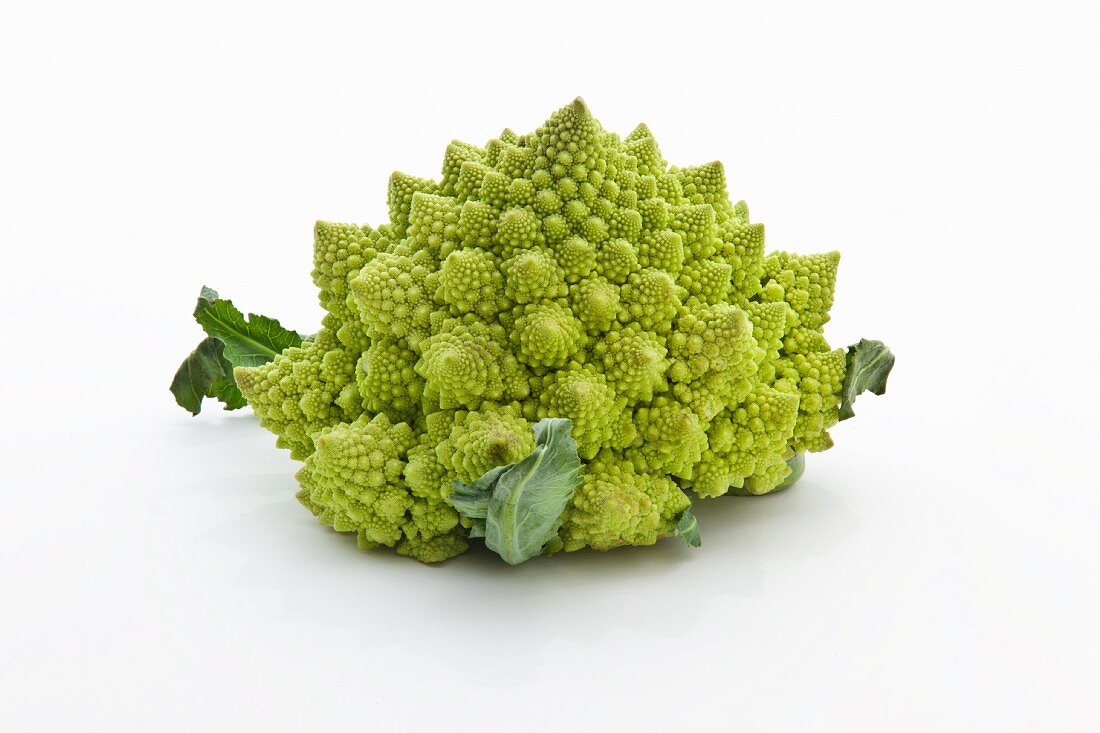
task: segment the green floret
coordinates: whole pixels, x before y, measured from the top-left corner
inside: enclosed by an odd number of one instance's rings
[[[669,205],[662,199],[654,197],[650,193],[642,194],[642,187],[648,187],[655,191],[656,183],[654,176],[641,176],[639,180],[639,195],[647,195],[651,197],[638,200],[638,211],[641,218],[643,235],[651,235],[663,231],[672,231],[667,229],[669,222]],[[647,266],[661,267],[655,263]],[[678,239],[682,250],[682,239]]]
[[[443,561],[463,553],[468,549],[468,543],[463,533],[457,531],[446,534],[426,537],[419,535],[413,535],[409,536],[397,546],[396,551],[400,554],[417,560],[424,563],[434,563]],[[414,505],[411,511],[415,513],[418,505]]]
[[[493,242],[497,229],[498,212],[487,204],[473,199],[465,201],[460,211],[458,226],[458,235],[462,246],[471,248],[478,247],[494,252]]]
[[[762,298],[771,301],[782,299],[788,303],[799,317],[799,325],[812,329],[818,329],[829,320],[828,312],[833,302],[837,270],[840,254],[835,252],[802,256],[781,252],[773,252],[765,259],[764,268],[767,281],[762,292]]]
[[[614,283],[619,284],[625,283],[631,274],[639,269],[638,257],[634,246],[623,238],[606,241],[599,245],[596,254],[596,272],[601,276]]]
[[[646,176],[663,176],[668,167],[663,157],[656,141],[646,124],[640,123],[624,141],[626,151],[637,160],[637,173]],[[653,186],[649,193],[650,197],[656,193],[656,179],[652,178]]]
[[[787,447],[795,429],[799,400],[797,395],[784,393],[762,385],[757,387],[735,408],[719,414],[711,424],[708,434],[709,445],[690,484],[697,495],[709,497],[722,495],[732,488],[748,487],[746,493],[763,494],[776,487],[791,472],[786,463]]]
[[[676,276],[682,269],[684,260],[684,249],[681,236],[677,233],[670,230],[662,230],[646,236],[638,247],[639,262],[642,267],[661,270]]]
[[[746,305],[745,310],[752,324],[754,337],[758,346],[769,355],[768,361],[774,361],[783,345],[783,338],[794,314],[784,302],[772,303],[751,302]]]
[[[734,306],[723,304],[716,306],[696,306],[677,321],[676,330],[668,339],[670,356],[673,360],[669,373],[673,386],[672,391],[675,398],[692,409],[707,422],[725,407],[735,404],[751,390],[753,377],[757,367],[755,360],[756,345],[752,335],[752,327],[744,311]]]
[[[443,262],[437,274],[429,277],[429,282],[436,285],[434,297],[437,301],[451,306],[451,313],[456,316],[474,313],[484,319],[493,319],[497,313],[510,307],[510,302],[505,292],[503,275],[496,257],[490,252],[479,249],[462,249],[449,254]]]
[[[687,290],[689,296],[685,304],[689,307],[693,305],[713,305],[728,302],[731,286],[732,266],[720,260],[706,260],[694,262],[684,267],[676,281]]]
[[[683,196],[682,185],[677,177],[669,174],[663,174],[655,176],[656,182],[656,195],[666,201],[671,208],[683,204]]]
[[[407,512],[413,503],[413,498],[401,481],[407,451],[415,444],[415,436],[407,424],[399,423],[395,426],[382,414],[368,420],[365,415],[354,422],[323,429],[314,435],[315,452],[307,458],[297,476],[302,488],[298,497],[323,522],[342,532],[356,532],[369,543],[393,546],[403,537],[402,527],[407,519]]]
[[[375,338],[387,336],[406,340],[410,348],[416,349],[420,341],[429,334],[430,318],[433,308],[426,283],[430,271],[424,258],[388,252],[380,254],[364,266],[358,275],[351,282],[352,296],[370,337]]]
[[[464,203],[478,195],[485,177],[492,169],[487,165],[483,163],[485,151],[481,151],[482,158],[478,160],[466,160],[459,165],[457,179],[454,185],[454,195],[457,202]]]
[[[594,334],[608,330],[616,319],[620,308],[620,289],[605,279],[598,277],[588,277],[570,288],[569,301],[572,312],[590,334]]]
[[[453,249],[456,244],[458,233],[457,226],[460,210],[453,198],[417,192],[413,194],[409,215],[408,238],[410,246],[417,251],[427,251],[437,260],[443,251]]]
[[[613,451],[602,451],[582,468],[582,480],[563,516],[563,525],[559,534],[566,552],[589,547],[599,550],[607,550],[626,545],[652,545],[663,535],[669,533],[679,517],[692,505],[690,499],[667,477],[636,472],[632,463]]]
[[[603,371],[609,383],[618,395],[627,398],[627,404],[647,402],[653,398],[654,393],[663,392],[668,386],[664,375],[670,363],[666,358],[667,350],[662,341],[655,335],[644,330],[636,323],[613,330],[595,343],[592,350],[593,360]]]
[[[533,367],[560,367],[587,342],[584,326],[566,306],[551,302],[524,306],[516,310],[516,319],[510,337],[518,358],[524,363]]]
[[[478,164],[485,154],[483,149],[471,144],[455,140],[447,146],[444,156],[440,186],[440,193],[445,196],[458,196],[464,199],[468,188],[464,190],[461,184],[462,178],[462,171],[467,164],[477,166],[483,171],[489,168]]]
[[[236,382],[263,426],[278,436],[277,446],[290,449],[292,458],[303,461],[313,450],[312,434],[323,428],[354,420],[363,412],[355,382],[355,356],[342,347],[331,332],[322,329],[313,341],[304,343],[302,347],[288,349],[271,362],[255,367],[238,367],[233,371]]]
[[[408,451],[417,444],[412,428],[404,423],[393,424],[382,414],[368,420],[364,414],[354,422],[323,429],[314,435],[315,452],[307,458],[297,476],[302,487],[298,499],[317,516],[319,521],[340,532],[356,532],[361,548],[368,549],[380,545],[388,546],[427,562],[442,560],[465,549],[461,536],[455,535],[449,540],[442,540],[458,526],[458,513],[437,496],[414,496],[402,479]]]
[[[412,350],[403,347],[401,342],[387,336],[373,342],[359,361],[356,373],[356,381],[365,409],[373,414],[384,413],[392,420],[414,422],[419,412],[420,401],[425,381],[414,371],[419,357]]]
[[[826,352],[832,350],[824,336],[819,331],[800,326],[791,329],[784,337],[782,343],[782,349],[785,354],[808,354],[818,352]]]
[[[696,205],[706,204],[711,206],[725,218],[733,211],[726,188],[726,179],[723,164],[719,161],[713,161],[702,165],[682,168],[675,171],[675,175],[680,181],[685,199]]]
[[[363,265],[379,253],[378,246],[386,244],[381,237],[368,226],[317,221],[314,230],[314,253],[312,277],[314,284],[318,287],[320,304],[327,312],[322,325],[337,335],[339,340],[350,349],[364,351],[369,343],[357,314],[347,301],[350,292],[349,280],[355,276]]]
[[[495,401],[518,399],[526,396],[526,380],[520,365],[507,350],[505,331],[501,326],[468,319],[445,319],[425,342],[414,370],[426,380],[425,399],[444,408],[476,408],[484,400]]]
[[[533,205],[536,211],[541,215],[546,216],[557,213],[561,210],[563,204],[561,199],[553,190],[547,189],[543,189],[537,191],[533,196]]]
[[[621,306],[618,316],[620,322],[625,323],[637,322],[643,329],[659,334],[664,334],[671,330],[673,321],[682,308],[681,301],[682,288],[676,285],[672,277],[667,273],[650,267],[630,275],[628,282],[621,289]]]
[[[733,284],[734,302],[741,304],[757,296],[761,288],[760,280],[764,273],[764,226],[760,224],[749,224],[747,206],[739,213],[743,213],[744,219],[737,218],[737,214],[725,223],[721,231],[722,244],[719,249],[719,255],[733,267],[731,279]]]
[[[783,340],[789,326],[797,317],[785,302],[762,303],[758,302],[748,302],[745,306],[745,310],[752,324],[753,336],[758,348],[757,359],[759,364],[756,376],[758,382],[764,384],[772,384],[775,379],[780,353],[784,346]]]
[[[833,351],[791,355],[786,359],[780,361],[779,378],[776,383],[777,389],[800,395],[798,415],[791,447],[796,451],[820,452],[832,447],[833,441],[827,430],[839,422],[839,409],[846,368],[844,349],[838,349]]]
[[[641,234],[643,221],[640,213],[632,208],[636,200],[636,194],[631,191],[623,191],[615,194],[619,205],[610,215],[609,232],[611,236],[627,242],[637,242]],[[617,185],[612,181],[608,181],[604,185]]]
[[[499,219],[496,231],[496,245],[495,250],[504,258],[509,258],[518,250],[524,250],[535,244],[539,233],[539,221],[533,213],[525,209],[519,208],[512,208],[502,213]]]
[[[447,439],[439,443],[435,453],[441,465],[463,482],[470,483],[494,467],[514,463],[533,451],[534,443],[531,427],[515,406],[487,405],[482,411],[462,412],[457,414]]]
[[[490,170],[483,176],[481,186],[476,196],[491,207],[499,214],[508,206],[507,191],[510,184],[509,177],[497,170]],[[491,141],[487,148],[487,163],[491,166],[497,166],[502,147],[499,142],[495,146]]]
[[[501,270],[505,279],[505,294],[513,301],[520,304],[525,304],[564,296],[567,292],[563,269],[559,265],[553,253],[540,247],[518,252],[502,263]]]
[[[570,236],[559,241],[554,248],[554,256],[564,272],[566,281],[571,284],[579,282],[596,269],[596,247],[580,236]]]
[[[636,408],[633,421],[637,432],[634,445],[625,453],[638,471],[650,474],[668,474],[687,479],[691,478],[694,465],[699,462],[702,452],[708,446],[705,426],[695,413],[680,403],[662,397],[653,401],[652,406]]]
[[[567,417],[573,421],[573,437],[576,441],[581,458],[591,458],[603,447],[616,445],[615,436],[625,429],[618,424],[625,405],[625,399],[617,397],[607,382],[605,375],[592,365],[583,366],[574,362],[546,379],[539,398],[539,417]]]
[[[394,172],[390,177],[387,196],[391,230],[395,239],[401,239],[405,237],[409,222],[414,196],[418,193],[433,194],[438,193],[438,186],[432,181],[412,176],[399,172]]]
[[[457,474],[445,466],[437,457],[437,447],[444,438],[432,440],[426,432],[420,436],[418,444],[409,449],[403,476],[406,484],[413,495],[420,498],[444,498],[450,494],[453,481],[457,478]]]
[[[681,235],[689,259],[700,261],[710,258],[716,253],[720,241],[717,237],[716,211],[708,204],[687,205],[673,206],[670,211],[670,227]]]

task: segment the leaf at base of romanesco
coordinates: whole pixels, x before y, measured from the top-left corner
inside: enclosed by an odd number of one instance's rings
[[[542,420],[533,427],[534,449],[522,459],[510,464],[493,468],[470,483],[456,482],[450,501],[459,511],[476,522],[476,534],[485,538],[486,546],[496,552],[509,564],[519,564],[543,552],[551,541],[556,539],[564,511],[579,483],[580,460],[577,454],[577,445],[570,435],[571,425],[568,419],[555,418]]]

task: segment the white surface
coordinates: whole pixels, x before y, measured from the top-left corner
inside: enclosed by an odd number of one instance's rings
[[[579,11],[569,3],[510,4],[502,10],[310,4],[310,11],[193,3],[172,7],[137,2],[9,7],[0,28],[0,213],[4,246],[2,401],[3,512],[0,516],[0,728],[7,730],[660,730],[1014,731],[1095,729],[1098,636],[1097,359],[1097,12],[1088,4],[936,4],[704,9],[682,1],[651,10]],[[864,336],[886,339],[900,358],[886,398],[864,398],[794,491],[757,500],[725,499],[701,506],[702,550],[667,541],[654,548],[568,556],[511,569],[482,551],[433,568],[384,553],[361,554],[294,503],[294,465],[248,415],[210,411],[190,420],[165,389],[178,362],[200,338],[188,314],[201,283],[308,332],[320,318],[308,272],[314,219],[380,222],[390,170],[433,176],[452,137],[482,142],[507,125],[525,132],[580,93],[607,127],[623,132],[645,119],[674,163],[725,161],[732,189],[768,227],[769,248],[844,251],[830,339],[842,345]]]

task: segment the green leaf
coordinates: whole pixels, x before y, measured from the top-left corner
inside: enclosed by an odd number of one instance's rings
[[[842,400],[839,419],[844,420],[854,416],[853,404],[857,396],[865,391],[869,391],[877,396],[885,393],[888,377],[894,365],[895,357],[882,341],[862,339],[859,343],[848,347],[846,357],[846,373],[842,391]]]
[[[271,361],[285,349],[302,345],[303,338],[300,334],[285,328],[275,319],[250,313],[246,318],[229,300],[220,298],[215,290],[204,286],[200,293],[194,313],[195,318],[209,336],[220,339],[225,345],[224,356],[235,366],[255,367]]]
[[[449,501],[460,513],[469,518],[477,520],[484,520],[487,515],[489,502],[497,479],[501,473],[509,469],[511,465],[506,465],[493,468],[468,485],[456,480]]]
[[[209,336],[180,366],[170,388],[178,403],[194,415],[200,413],[202,398],[209,397],[216,398],[225,404],[226,409],[233,410],[245,406],[247,402],[234,381],[233,368],[237,366],[257,366],[271,361],[286,348],[303,344],[303,337],[295,332],[284,328],[277,320],[252,314],[245,318],[229,300],[221,299],[215,290],[203,285],[193,315]]]
[[[178,404],[186,409],[194,415],[199,414],[203,397],[213,397],[222,401],[229,410],[237,409],[244,406],[246,402],[233,381],[232,366],[223,356],[224,345],[219,339],[208,337],[186,358],[177,371],[171,384],[170,389]]]
[[[208,305],[219,299],[219,295],[217,291],[203,284],[200,291],[199,300],[200,304],[205,303]],[[197,311],[199,306],[195,306]]]
[[[564,543],[558,535],[553,535],[545,546],[543,554],[548,556],[561,551],[564,547]]]
[[[448,499],[459,512],[476,522],[469,536],[484,536],[486,545],[510,564],[518,564],[540,554],[552,544],[562,523],[561,517],[580,481],[580,462],[575,441],[571,436],[571,421],[564,418],[547,418],[534,425],[535,449],[527,456],[513,464],[494,468],[469,485],[456,481],[454,493]]]
[[[697,520],[690,507],[682,514],[679,521],[672,530],[672,534],[679,538],[691,547],[697,548],[701,546],[701,538]]]
[[[224,403],[225,409],[230,410],[240,409],[247,405],[247,401],[235,383],[230,366],[229,375],[222,379],[215,380],[210,386],[207,396],[215,398]]]

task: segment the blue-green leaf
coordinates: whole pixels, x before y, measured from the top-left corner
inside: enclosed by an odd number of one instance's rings
[[[672,530],[672,534],[679,538],[691,547],[697,548],[701,546],[701,538],[697,520],[690,507],[683,514],[678,522]]]
[[[223,402],[228,410],[238,409],[247,404],[232,378],[232,365],[223,356],[224,345],[219,339],[208,337],[185,359],[178,369],[169,388],[178,403],[194,415],[200,413],[202,400],[206,397],[216,398]]]
[[[527,456],[513,464],[494,468],[469,485],[457,481],[449,501],[463,515],[474,520],[475,525],[470,534],[475,537],[484,534],[486,545],[510,564],[519,564],[543,552],[556,536],[562,521],[562,515],[580,481],[580,462],[575,441],[570,435],[571,421],[564,418],[547,418],[534,425],[535,449]]]
[[[510,465],[496,467],[487,472],[470,484],[465,484],[455,479],[452,492],[448,500],[462,515],[472,520],[474,524],[471,528],[468,536],[472,538],[485,537],[485,521],[491,496],[497,479],[499,475],[510,468]]]
[[[846,354],[846,371],[842,391],[842,401],[840,409],[839,420],[845,420],[855,415],[852,405],[858,395],[865,391],[869,391],[877,396],[885,393],[887,380],[895,362],[895,357],[882,341],[862,339],[858,343],[849,347]]]

